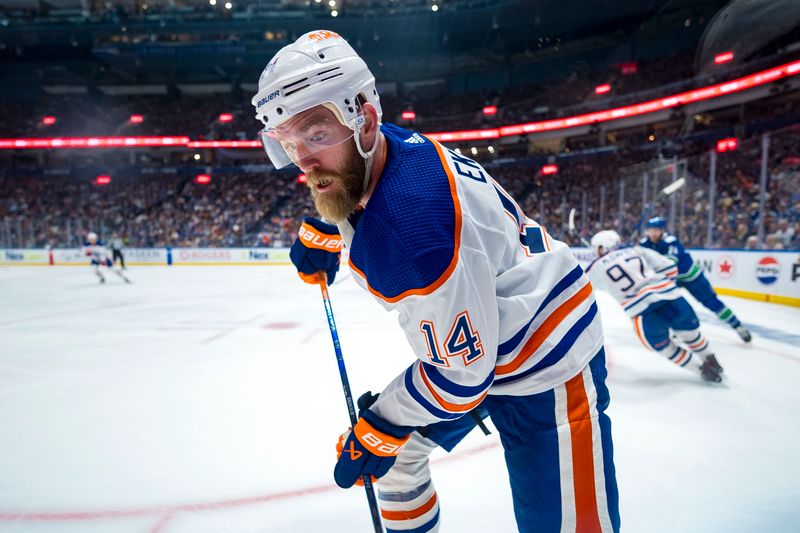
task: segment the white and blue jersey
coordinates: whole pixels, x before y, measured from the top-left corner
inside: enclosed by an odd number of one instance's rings
[[[96,241],[94,244],[87,241],[83,246],[83,255],[90,257],[90,265],[104,265],[110,267],[113,265],[111,255],[108,250],[101,241]]]
[[[651,305],[660,302],[679,299],[681,295],[675,281],[679,269],[674,261],[651,250],[637,246],[619,248],[608,253],[592,262],[587,269],[588,276],[595,288],[610,293],[620,304],[630,317],[636,317],[646,312]]]
[[[387,160],[379,180],[367,204],[338,226],[349,251],[350,265],[355,281],[371,293],[386,309],[398,311],[399,321],[418,360],[387,386],[371,409],[382,418],[399,425],[418,426],[459,418],[480,404],[489,395],[527,396],[549,390],[574,378],[603,347],[602,328],[592,287],[566,244],[553,239],[542,226],[525,216],[517,204],[479,164],[423,136],[386,123],[380,127],[387,141]]]
[[[682,244],[674,235],[665,232],[658,242],[654,243],[647,237],[640,240],[640,246],[653,250],[664,256],[672,259],[677,263],[678,271],[677,282],[680,283],[690,282],[696,279],[702,272],[699,266],[695,264],[690,254],[687,252]]]

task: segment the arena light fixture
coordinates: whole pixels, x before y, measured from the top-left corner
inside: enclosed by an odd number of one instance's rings
[[[129,121],[134,124],[138,124],[143,122],[143,116],[138,114],[134,114],[130,116]]]
[[[620,71],[623,75],[630,75],[638,73],[638,64],[635,62],[626,62],[619,65]]]
[[[338,11],[336,10],[332,10],[331,12],[331,16],[333,17],[337,17],[338,15]]]
[[[412,110],[406,110],[401,113],[401,118],[404,120],[408,120],[410,121],[415,119],[416,117],[416,113]]]
[[[201,155],[199,153],[195,153],[193,157],[195,161],[196,160],[200,160],[201,159]]]
[[[191,141],[187,143],[187,148],[263,148],[261,141],[243,141],[235,140],[237,141],[222,140],[220,141]]]
[[[433,4],[431,7],[431,9],[433,12],[437,12],[439,10],[439,6],[437,4]]]
[[[102,137],[80,138],[33,138],[11,139],[0,139],[0,149],[38,149],[61,148],[107,148],[130,147],[186,147],[190,141],[189,137],[183,136],[155,137],[132,137]],[[253,141],[259,146],[259,141]]]
[[[223,113],[219,115],[218,120],[223,123],[232,122],[234,116],[230,113]]]
[[[225,8],[225,9],[229,10],[232,9],[232,3],[230,2],[226,2],[224,6]]]
[[[714,64],[723,64],[732,61],[734,58],[734,51],[727,51],[722,53],[718,54],[714,57]]]
[[[296,180],[298,184],[303,184],[307,183],[307,177],[305,173],[302,173],[298,175],[297,180]]]
[[[56,117],[52,116],[46,116],[42,118],[42,124],[45,125],[50,125],[55,124],[56,120]]]
[[[211,181],[211,176],[208,174],[197,174],[194,179],[194,183],[201,185],[206,185],[210,183]]]
[[[595,93],[599,95],[609,93],[611,89],[611,88],[610,84],[602,84],[595,87]]]
[[[549,165],[544,165],[541,170],[542,175],[553,175],[557,174],[558,170],[558,166],[555,164],[547,164]]]
[[[497,111],[497,106],[493,105],[488,105],[483,107],[483,114],[486,116],[491,116],[496,115]]]
[[[721,139],[717,141],[716,148],[716,152],[720,153],[737,150],[739,143],[738,138],[732,137],[728,138]]]
[[[106,185],[110,183],[111,181],[111,176],[109,175],[97,175],[95,179],[95,183],[98,185]]]

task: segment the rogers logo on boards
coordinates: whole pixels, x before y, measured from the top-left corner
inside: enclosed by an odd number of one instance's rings
[[[225,261],[231,258],[229,250],[181,250],[178,254],[178,259],[181,261],[209,261],[220,260]]]

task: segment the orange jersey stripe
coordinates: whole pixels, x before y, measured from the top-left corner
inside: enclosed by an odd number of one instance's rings
[[[437,501],[437,495],[435,492],[429,500],[422,505],[414,509],[406,511],[394,511],[381,509],[381,515],[384,519],[397,521],[402,520],[411,520],[422,516],[433,508]]]
[[[601,532],[595,486],[594,457],[594,450],[589,405],[584,386],[582,371],[566,383],[568,415],[572,447],[573,475],[576,512],[576,527],[574,531],[584,533]]]
[[[508,363],[497,366],[495,371],[496,375],[503,375],[508,374],[516,370],[531,356],[532,356],[548,337],[563,320],[568,315],[591,295],[592,291],[592,287],[590,283],[587,284],[560,306],[545,320],[528,340],[525,344],[517,357]]]
[[[668,286],[674,282],[670,280],[668,280],[661,284],[654,286],[645,288],[641,290],[634,296],[622,301],[621,305],[625,305],[631,301],[637,298],[643,294],[647,292],[664,288]]]
[[[635,331],[638,337],[644,346],[648,348],[652,348],[651,347],[644,337],[641,324],[642,320],[641,316],[637,316],[634,320],[634,325]]]
[[[411,295],[426,295],[432,293],[447,281],[457,266],[460,247],[460,240],[462,224],[462,216],[460,203],[457,194],[455,177],[449,167],[441,146],[438,142],[428,139],[436,149],[442,165],[448,179],[451,196],[453,200],[455,224],[454,233],[454,248],[453,257],[448,267],[439,277],[436,281],[425,287],[419,288],[409,289],[394,297],[387,297],[383,295],[370,286],[365,275],[352,261],[350,262],[351,270],[365,280],[367,288],[373,295],[389,303],[395,303]]]
[[[426,376],[423,365],[418,365],[419,371],[424,383],[439,404],[448,411],[455,412],[464,412],[472,409],[480,404],[488,393],[488,390],[483,393],[475,400],[466,404],[456,404],[447,401],[436,392]]]

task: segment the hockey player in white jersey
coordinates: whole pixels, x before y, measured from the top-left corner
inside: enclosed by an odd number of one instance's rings
[[[339,266],[339,249],[346,244],[353,278],[386,309],[398,312],[399,322],[417,359],[376,397],[362,396],[358,423],[341,437],[333,476],[340,487],[350,487],[364,474],[378,478],[378,500],[388,531],[426,532],[439,530],[439,499],[432,481],[427,457],[437,444],[450,451],[487,413],[497,428],[504,448],[519,532],[610,532],[619,530],[618,502],[608,407],[602,327],[591,285],[566,244],[553,239],[541,225],[526,217],[517,204],[479,164],[424,136],[381,122],[381,108],[374,79],[367,66],[343,38],[331,31],[314,31],[278,52],[263,71],[253,104],[264,127],[260,137],[275,167],[296,164],[305,174],[317,211],[332,224],[310,217],[305,220],[289,255],[304,280],[318,283],[323,270],[331,283]],[[392,346],[375,346],[374,363],[380,364],[381,353]]]
[[[122,273],[121,269],[115,267],[112,257],[107,248],[98,239],[98,235],[92,231],[87,234],[87,240],[84,244],[83,249],[83,254],[90,258],[90,263],[101,284],[106,282],[105,278],[100,270],[101,265],[108,268],[127,283],[131,281]]]
[[[718,382],[722,380],[722,369],[710,348],[709,341],[701,334],[698,317],[688,302],[681,296],[675,281],[678,271],[676,262],[653,251],[640,246],[620,248],[620,236],[614,230],[602,230],[592,238],[591,244],[599,256],[586,270],[594,287],[609,293],[617,300],[633,321],[636,334],[645,347],[658,353],[677,365],[699,372],[704,380]]]

